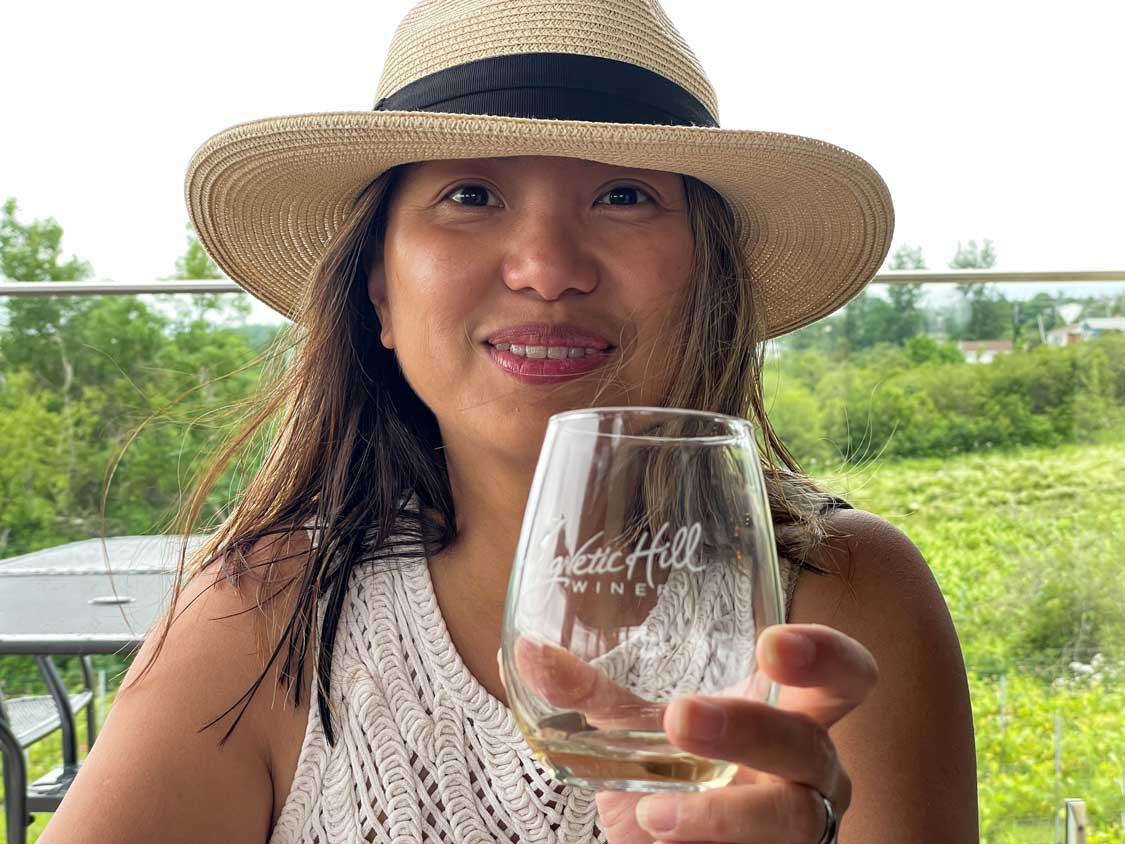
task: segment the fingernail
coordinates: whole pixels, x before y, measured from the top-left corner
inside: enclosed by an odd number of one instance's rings
[[[676,710],[675,732],[705,742],[717,741],[724,734],[726,726],[726,713],[720,706],[704,700],[692,699],[683,703]]]
[[[672,831],[676,826],[678,798],[674,797],[646,796],[637,803],[636,810],[636,817],[639,824],[648,832],[654,834],[662,834]]]
[[[809,638],[799,633],[792,631],[778,631],[769,635],[767,642],[767,650],[772,661],[800,668],[805,668],[812,664],[816,653],[815,643]]]

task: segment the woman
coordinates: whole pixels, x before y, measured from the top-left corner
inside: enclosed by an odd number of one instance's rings
[[[222,268],[254,295],[295,319],[303,332],[288,368],[191,502],[188,530],[224,461],[268,436],[262,465],[182,589],[174,622],[144,644],[98,741],[43,841],[354,841],[751,842],[968,842],[977,838],[972,726],[960,649],[940,592],[916,548],[888,522],[849,508],[806,478],[770,429],[761,398],[761,343],[833,311],[861,290],[887,254],[893,218],[886,187],[867,163],[836,147],[799,137],[718,129],[713,94],[697,61],[654,1],[497,3],[492,0],[431,0],[412,9],[395,34],[373,114],[312,115],[239,125],[207,141],[188,168],[188,204],[203,243]],[[646,796],[565,787],[546,776],[515,727],[495,658],[510,561],[547,418],[565,409],[598,405],[668,405],[752,416],[766,433],[765,468],[787,584],[787,625],[762,632],[758,653],[764,670],[785,687],[776,708],[740,699],[682,698],[669,707],[664,726],[678,746],[742,765],[732,784],[706,793]],[[212,731],[239,708],[217,743]]]

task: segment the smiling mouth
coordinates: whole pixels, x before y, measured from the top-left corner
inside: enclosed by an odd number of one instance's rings
[[[583,346],[514,344],[501,342],[484,344],[493,362],[508,376],[524,384],[543,386],[562,383],[583,377],[606,365],[615,349],[611,346],[601,349]]]
[[[578,359],[589,356],[605,354],[613,350],[612,346],[603,350],[598,348],[575,346],[535,345],[507,343],[490,344],[496,351],[507,352],[515,356],[541,360],[555,360]]]

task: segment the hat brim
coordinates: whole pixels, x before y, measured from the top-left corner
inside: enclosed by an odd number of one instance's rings
[[[363,189],[380,174],[397,165],[426,160],[541,155],[579,158],[610,164],[687,174],[711,185],[731,204],[746,233],[745,250],[753,282],[761,288],[767,337],[780,336],[830,314],[858,295],[879,269],[890,247],[895,219],[890,194],[881,176],[861,157],[824,141],[789,134],[719,128],[600,123],[421,112],[321,112],[240,123],[213,136],[196,151],[186,171],[185,196],[190,218],[207,253],[228,276],[255,297],[292,319],[311,274]]]

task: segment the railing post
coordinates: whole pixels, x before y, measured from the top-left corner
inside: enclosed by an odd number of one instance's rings
[[[1086,809],[1084,800],[1078,799],[1066,799],[1065,803],[1066,825],[1066,844],[1086,844],[1087,840],[1086,831]]]
[[[1057,808],[1061,788],[1061,752],[1062,720],[1061,715],[1056,711],[1054,730],[1054,804]],[[1056,807],[1054,814],[1054,826],[1053,843],[1058,844],[1062,840],[1059,835],[1060,831],[1059,815]]]

